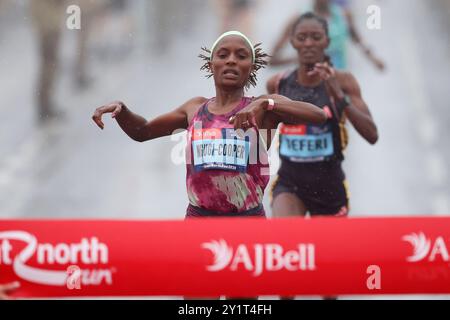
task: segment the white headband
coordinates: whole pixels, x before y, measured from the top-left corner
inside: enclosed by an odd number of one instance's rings
[[[226,37],[231,36],[239,36],[243,38],[248,44],[250,46],[252,53],[252,58],[254,63],[256,60],[256,55],[255,50],[249,38],[242,33],[238,31],[230,31],[222,34],[214,43],[211,49],[211,55],[210,60],[212,60],[212,58],[214,51],[216,47],[219,43],[222,40]]]

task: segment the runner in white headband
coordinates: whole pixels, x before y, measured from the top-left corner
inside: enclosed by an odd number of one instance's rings
[[[224,33],[214,42],[214,43],[211,49],[211,55],[210,59],[212,59],[213,54],[217,46],[225,37],[232,36],[237,36],[241,37],[246,41],[250,48],[252,52],[252,61],[255,62],[256,58],[255,48],[249,38],[242,33],[238,31],[229,31]]]

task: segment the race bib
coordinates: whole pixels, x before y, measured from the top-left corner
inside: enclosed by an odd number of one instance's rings
[[[238,137],[233,129],[203,129],[195,131],[192,137],[192,150],[194,166],[196,172],[207,170],[225,170],[241,172],[246,172],[247,168],[251,143],[249,137]]]
[[[286,158],[291,161],[296,162],[316,162],[323,161],[332,156],[334,153],[333,137],[331,127],[327,125],[323,127],[308,126],[304,125],[300,126],[291,126],[283,125],[280,134],[280,153],[281,157]]]

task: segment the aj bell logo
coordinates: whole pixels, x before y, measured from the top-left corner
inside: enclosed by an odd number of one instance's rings
[[[425,260],[431,262],[436,261],[437,256],[441,256],[442,260],[445,262],[449,262],[450,260],[448,251],[443,237],[438,237],[433,241],[429,238],[427,238],[423,232],[417,233],[419,234],[414,233],[404,236],[401,240],[408,242],[412,245],[414,250],[413,255],[407,258],[407,262],[417,262]]]
[[[227,244],[225,240],[222,239],[218,241],[212,241],[207,243],[203,243],[202,247],[210,251],[214,254],[214,263],[206,268],[211,272],[216,272],[228,269],[236,272],[241,265],[246,270],[252,272],[254,277],[258,277],[264,272],[273,272],[282,270],[293,271],[313,271],[316,269],[315,260],[315,246],[312,244],[299,244],[295,250],[285,251],[281,245],[277,244],[255,244],[251,249],[243,244],[237,246],[235,250]]]

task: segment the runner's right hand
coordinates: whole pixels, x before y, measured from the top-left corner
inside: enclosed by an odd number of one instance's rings
[[[102,122],[102,118],[103,114],[108,113],[112,113],[111,118],[116,118],[119,113],[123,110],[125,105],[121,102],[120,101],[116,101],[107,105],[105,105],[96,109],[93,116],[92,115],[92,120],[96,123],[99,128],[103,130],[104,128],[104,123]]]
[[[315,65],[313,70],[308,73],[309,76],[318,75],[324,80],[328,91],[335,99],[339,101],[343,99],[345,95],[336,77],[336,70],[332,66],[325,62],[326,63],[318,63]]]
[[[386,67],[386,66],[382,60],[376,57],[373,57],[371,60],[377,69],[382,72],[385,71]]]

